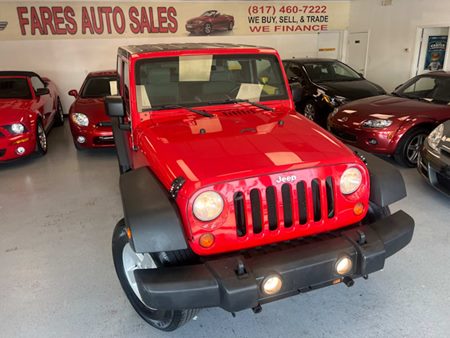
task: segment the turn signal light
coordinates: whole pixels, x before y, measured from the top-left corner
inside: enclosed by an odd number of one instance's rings
[[[207,248],[211,247],[214,243],[215,242],[215,238],[213,234],[209,233],[205,233],[200,236],[199,241],[200,246],[204,247],[202,248]]]
[[[353,209],[355,215],[357,216],[361,215],[364,211],[364,204],[360,202],[359,202],[357,203],[356,203]]]

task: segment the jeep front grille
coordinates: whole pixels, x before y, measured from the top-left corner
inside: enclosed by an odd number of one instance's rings
[[[266,231],[273,231],[279,229],[287,229],[298,226],[303,226],[326,219],[334,218],[335,214],[335,190],[333,178],[330,176],[323,180],[316,178],[308,182],[303,180],[296,184],[284,183],[280,188],[277,186],[269,186],[264,189],[255,188],[251,190],[247,197],[241,190],[234,194],[234,206],[237,237],[243,237],[250,233],[257,234]]]

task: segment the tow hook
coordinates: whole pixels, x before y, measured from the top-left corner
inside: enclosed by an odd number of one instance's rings
[[[350,287],[354,285],[354,280],[350,277],[347,276],[343,278],[343,283],[348,287]]]
[[[262,310],[262,308],[260,304],[258,304],[258,305],[252,308],[252,311],[256,314],[260,313]]]

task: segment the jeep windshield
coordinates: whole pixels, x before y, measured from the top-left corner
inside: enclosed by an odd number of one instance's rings
[[[187,107],[211,105],[212,102],[236,102],[244,100],[254,102],[288,99],[286,88],[278,60],[274,55],[234,55],[200,55],[138,60],[136,64],[135,78],[136,82],[136,99],[139,112],[154,110],[166,106],[180,106]]]
[[[28,83],[26,78],[0,78],[0,99],[32,99],[31,94]]]

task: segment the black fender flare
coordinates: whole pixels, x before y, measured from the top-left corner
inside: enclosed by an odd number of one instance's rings
[[[355,154],[362,158],[366,164],[369,171],[370,179],[370,201],[381,207],[385,207],[406,197],[406,189],[403,177],[398,169],[391,164],[371,154],[354,147],[349,146],[349,148],[355,152]]]
[[[170,196],[166,189],[148,167],[142,167],[125,173],[120,176],[120,188],[123,206],[125,223],[131,230],[131,244],[136,252],[141,253],[148,252],[148,253],[165,251],[182,250],[187,248],[182,221],[176,203]]]

